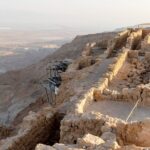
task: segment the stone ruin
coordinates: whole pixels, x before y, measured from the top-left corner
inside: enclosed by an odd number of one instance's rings
[[[28,116],[24,118],[22,123],[17,127],[16,131],[3,136],[0,142],[0,150],[82,150],[146,150],[150,149],[150,78],[150,62],[149,39],[149,34],[150,32],[144,29],[127,29],[119,34],[109,42],[107,49],[103,49],[104,45],[102,43],[102,49],[100,43],[87,43],[80,57],[71,64],[66,72],[62,74],[63,83],[60,88],[60,92],[57,97],[57,100],[62,103],[57,103],[57,107],[53,108],[52,107],[44,108],[39,113],[30,112]],[[137,101],[139,101],[137,108],[129,118],[127,118]],[[1,130],[0,134],[2,134],[3,129],[0,128]]]

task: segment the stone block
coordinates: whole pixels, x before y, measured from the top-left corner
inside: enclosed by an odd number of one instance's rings
[[[35,149],[36,150],[58,150],[54,148],[53,147],[42,144],[38,144]]]
[[[105,141],[99,137],[89,134],[86,134],[83,138],[79,138],[77,141],[77,144],[82,147],[86,146],[87,147],[95,147],[104,143],[105,143]]]

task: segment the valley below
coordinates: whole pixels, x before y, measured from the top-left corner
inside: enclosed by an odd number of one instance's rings
[[[48,55],[53,53],[55,51],[62,45],[67,42],[70,41],[69,35],[67,35],[63,33],[58,34],[57,32],[46,30],[48,31],[24,31],[10,30],[6,31],[0,30],[0,74],[12,70],[16,70],[27,67],[28,66],[36,63],[44,58]]]

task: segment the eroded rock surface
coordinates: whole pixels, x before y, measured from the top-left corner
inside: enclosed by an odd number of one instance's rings
[[[150,55],[148,51],[147,43],[143,43],[147,40],[149,32],[143,29],[128,29],[123,32],[117,34],[111,41],[107,34],[82,36],[77,38],[70,44],[64,45],[60,50],[44,60],[40,63],[27,68],[23,72],[18,71],[18,77],[15,76],[15,71],[12,75],[10,72],[11,79],[7,81],[5,81],[3,86],[9,85],[9,97],[7,97],[7,101],[11,100],[17,103],[18,100],[16,98],[14,92],[11,88],[14,87],[20,92],[16,95],[28,98],[28,94],[34,99],[25,101],[27,109],[31,101],[33,100],[37,101],[36,93],[42,96],[40,100],[44,100],[46,98],[40,94],[41,90],[37,92],[36,84],[39,79],[44,73],[44,69],[41,69],[48,63],[49,59],[55,60],[56,58],[63,59],[66,57],[72,59],[72,64],[69,66],[67,71],[61,74],[62,80],[62,84],[59,89],[59,93],[56,97],[56,104],[53,108],[44,106],[47,103],[38,103],[34,109],[36,108],[36,112],[30,112],[28,116],[25,115],[31,110],[29,109],[23,111],[21,105],[17,105],[18,111],[14,114],[14,118],[21,110],[25,113],[20,113],[22,118],[24,118],[22,124],[16,123],[13,134],[6,135],[1,132],[0,133],[3,138],[0,142],[1,150],[31,150],[35,148],[37,150],[118,150],[131,149],[136,150],[150,147],[150,120],[139,116],[142,121],[135,120],[135,122],[131,122],[123,118],[118,117],[122,110],[124,114],[124,106],[116,116],[111,116],[113,113],[108,104],[105,108],[109,113],[105,114],[102,108],[97,109],[99,103],[109,101],[110,104],[118,108],[112,101],[119,102],[123,106],[126,102],[128,106],[134,105],[139,100],[138,106],[142,105],[143,109],[147,106],[149,109],[150,101],[150,73]],[[7,86],[1,91],[3,99],[7,94],[2,91],[8,88]],[[6,80],[7,73],[6,76],[0,76],[0,81]],[[26,91],[28,86],[29,88],[27,93],[23,93],[24,89]],[[23,88],[19,83],[23,80]],[[11,80],[14,83],[10,85]],[[105,48],[108,43],[107,50]],[[23,73],[25,77],[21,77]],[[37,108],[41,108],[40,112]],[[127,116],[131,112],[127,112]],[[9,105],[4,107],[9,108]],[[58,114],[63,115],[58,117]]]

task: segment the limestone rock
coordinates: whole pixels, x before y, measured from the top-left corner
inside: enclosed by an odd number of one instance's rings
[[[124,44],[128,37],[131,31],[132,30],[126,30],[120,33],[113,39],[109,42],[107,49],[107,57],[109,57],[114,53],[112,52],[117,51],[124,46]]]
[[[130,49],[134,49],[134,50],[138,47],[138,43],[139,45],[141,38],[142,40],[143,30],[141,29],[137,30],[136,30],[131,33],[127,40],[127,42],[126,47]]]
[[[77,146],[71,145],[66,145],[58,143],[57,143],[54,145],[52,146],[57,150],[84,150],[80,148],[75,147]]]
[[[90,43],[87,43],[82,53],[82,55],[83,57],[88,56],[90,56],[92,52],[91,48]]]
[[[108,140],[108,142],[107,140],[105,144],[103,144],[103,148],[104,147],[107,149],[116,149],[120,148],[120,147],[116,141],[114,140]]]
[[[49,146],[42,144],[38,144],[35,149],[36,150],[56,150],[56,149],[50,146]]]
[[[150,119],[147,119],[147,120],[139,122],[135,122],[124,125],[125,124],[119,124],[117,128],[117,133],[119,137],[124,143],[128,144],[128,143],[137,145],[138,146],[149,147],[150,145],[150,127],[149,129],[150,125]]]
[[[79,146],[84,147],[84,146],[89,147],[95,147],[104,143],[105,141],[99,137],[89,134],[86,134],[83,138],[79,138],[77,142]]]
[[[104,141],[112,140],[116,141],[116,135],[114,133],[110,132],[104,132],[101,137]]]
[[[138,147],[134,145],[129,145],[127,146],[123,146],[117,149],[118,150],[149,150],[149,148],[146,148]]]
[[[105,125],[101,127],[101,129],[102,133],[107,132],[111,132],[112,130],[111,124],[107,123],[105,123]]]

